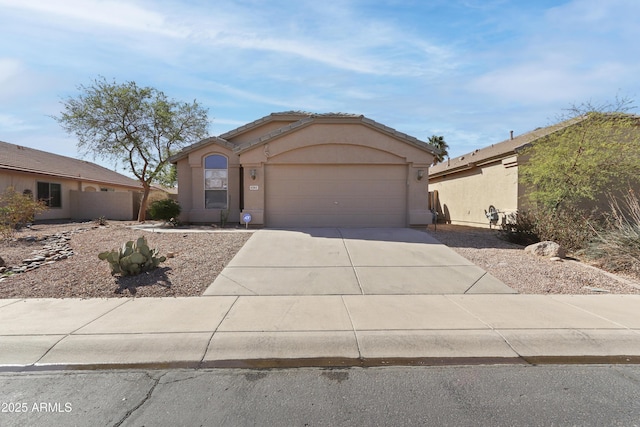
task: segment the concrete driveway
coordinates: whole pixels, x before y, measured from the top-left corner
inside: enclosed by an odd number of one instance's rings
[[[293,230],[267,229],[257,231],[252,236],[206,291],[203,295],[367,295],[448,294],[503,294],[516,292],[497,279],[427,234],[418,230],[397,228],[310,228]]]

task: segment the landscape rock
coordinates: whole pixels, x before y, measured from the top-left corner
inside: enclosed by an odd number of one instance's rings
[[[28,236],[17,239],[19,240],[29,242],[41,241],[45,243],[40,250],[36,250],[32,252],[30,257],[22,261],[21,265],[9,267],[5,267],[4,262],[0,257],[0,269],[0,274],[9,272],[14,273],[22,273],[36,269],[44,265],[48,265],[58,261],[66,259],[74,254],[73,250],[69,245],[72,235],[86,230],[86,228],[56,234],[39,238],[32,236]]]
[[[525,252],[529,252],[535,255],[542,257],[547,257],[551,258],[556,257],[561,258],[565,258],[566,254],[565,250],[558,244],[554,242],[550,241],[545,241],[537,243],[525,247]]]
[[[595,287],[585,286],[582,288],[585,289],[591,292],[598,293],[610,293],[610,291],[606,289],[599,288]]]
[[[5,262],[1,256],[0,258],[0,268],[6,267],[4,266],[6,265]]]

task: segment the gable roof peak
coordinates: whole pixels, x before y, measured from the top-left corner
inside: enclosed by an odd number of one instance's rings
[[[375,129],[379,132],[385,133],[395,138],[415,146],[432,154],[436,154],[440,152],[436,147],[407,134],[368,118],[361,114],[341,113],[323,113],[315,114],[310,112],[308,116],[306,113],[292,113],[300,115],[300,119],[272,131],[253,140],[237,145],[234,151],[240,153],[248,150],[257,145],[261,145],[273,139],[284,135],[315,122],[318,119],[336,120],[349,123],[359,123]],[[285,115],[291,113],[272,113],[275,115],[281,114]]]

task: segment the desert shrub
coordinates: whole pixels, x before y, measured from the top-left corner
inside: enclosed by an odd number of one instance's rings
[[[29,195],[16,192],[13,187],[8,187],[0,196],[0,236],[5,237],[10,237],[15,230],[33,221],[36,214],[46,211],[47,208],[44,202],[35,200]]]
[[[610,197],[610,212],[604,225],[595,232],[595,236],[584,251],[587,257],[597,262],[604,268],[610,271],[623,271],[640,277],[640,201],[633,191],[629,191],[621,201]]]
[[[170,197],[167,193],[160,191],[151,191],[148,198],[147,205],[146,214],[145,212],[146,218],[152,218],[150,210],[150,206],[155,202],[160,200],[164,200]]]
[[[105,251],[98,255],[98,259],[108,261],[111,267],[111,275],[119,274],[122,276],[134,275],[157,268],[160,263],[167,259],[163,256],[159,257],[157,249],[150,249],[146,240],[143,236],[134,241],[128,241],[122,247],[117,250]]]
[[[563,208],[545,210],[541,209],[534,212],[536,233],[541,241],[553,241],[561,245],[569,252],[576,252],[586,247],[595,235],[594,225],[598,220],[593,213],[575,208],[567,207]]]
[[[557,209],[537,209],[510,215],[498,235],[504,240],[517,244],[526,245],[542,241],[553,241],[561,245],[569,252],[575,252],[585,248],[596,234],[592,225],[596,220],[592,214],[578,209],[561,208]]]
[[[498,237],[509,242],[525,246],[534,243],[539,242],[540,240],[537,234],[536,221],[535,217],[528,212],[524,211],[509,214],[506,221],[502,225],[498,235]]]
[[[175,220],[179,215],[181,211],[181,207],[179,206],[178,202],[169,198],[157,200],[151,203],[149,208],[149,212],[152,219],[160,220],[169,221]]]

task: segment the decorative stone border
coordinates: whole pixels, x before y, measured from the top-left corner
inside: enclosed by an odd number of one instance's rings
[[[21,264],[17,266],[7,267],[0,267],[0,275],[17,274],[33,270],[42,266],[52,264],[58,261],[66,259],[74,254],[73,250],[69,244],[72,235],[87,230],[87,228],[80,228],[75,230],[58,233],[40,238],[32,236],[19,237],[17,241],[36,242],[41,241],[45,244],[41,249],[33,251],[30,257],[23,260]]]

